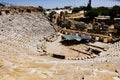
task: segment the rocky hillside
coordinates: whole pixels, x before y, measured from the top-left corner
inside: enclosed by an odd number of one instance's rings
[[[38,52],[38,50],[42,44],[42,43],[44,39],[44,37],[46,37],[54,34],[55,32],[54,28],[51,25],[47,19],[44,15],[39,8],[29,7],[8,7],[6,8],[2,8],[2,10],[0,12],[1,13],[0,18],[0,45],[4,47],[1,48],[2,53],[3,52],[7,51],[7,53],[11,53],[15,51],[15,52],[30,53],[34,53]]]

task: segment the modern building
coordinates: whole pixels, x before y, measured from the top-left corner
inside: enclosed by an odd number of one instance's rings
[[[66,12],[71,14],[72,12],[72,10],[68,9],[60,9],[58,10],[52,10],[46,11],[46,14],[49,14],[54,11],[59,14],[62,12]]]

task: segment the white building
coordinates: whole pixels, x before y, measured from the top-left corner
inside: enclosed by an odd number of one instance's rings
[[[63,12],[72,13],[72,10],[66,9],[61,9],[59,10],[54,10],[46,11],[46,14],[48,14],[52,12],[53,11],[54,11],[59,14],[61,13],[59,12]]]

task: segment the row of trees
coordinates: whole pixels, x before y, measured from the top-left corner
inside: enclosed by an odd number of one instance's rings
[[[75,7],[72,12],[75,13],[79,12],[79,11],[83,10],[87,11],[85,15],[90,18],[93,18],[99,15],[101,15],[110,16],[112,20],[114,17],[118,17],[119,16],[120,18],[120,6],[114,6],[111,8],[106,7],[102,7],[92,8],[88,10],[87,9],[85,6],[80,6],[82,7]]]

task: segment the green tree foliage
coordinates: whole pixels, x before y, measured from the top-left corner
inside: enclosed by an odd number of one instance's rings
[[[109,14],[111,18],[111,19],[115,19],[113,18],[116,17],[120,15],[120,6],[113,6],[112,10],[111,8],[110,10],[110,14]]]
[[[89,2],[86,9],[87,11],[91,9],[92,8],[91,4],[91,0],[89,0]]]
[[[99,13],[98,9],[94,8],[92,8],[92,9],[86,12],[85,16],[93,19],[95,17],[99,15]]]
[[[107,16],[108,14],[109,16],[109,13],[110,9],[106,7],[101,7],[97,8],[97,9],[99,13],[99,14]]]
[[[99,15],[110,16],[112,20],[115,16],[116,17],[120,16],[120,6],[113,6],[112,8],[104,7],[93,8],[87,11],[85,15],[86,17],[93,18]]]
[[[106,7],[99,7],[97,8],[93,8],[88,11],[88,13],[87,11],[85,15],[90,18],[93,18],[99,15],[105,15],[105,16],[109,15],[110,9]]]
[[[84,6],[79,6],[81,7],[77,7],[73,8],[72,13],[78,13],[78,12],[86,9],[86,7]]]

